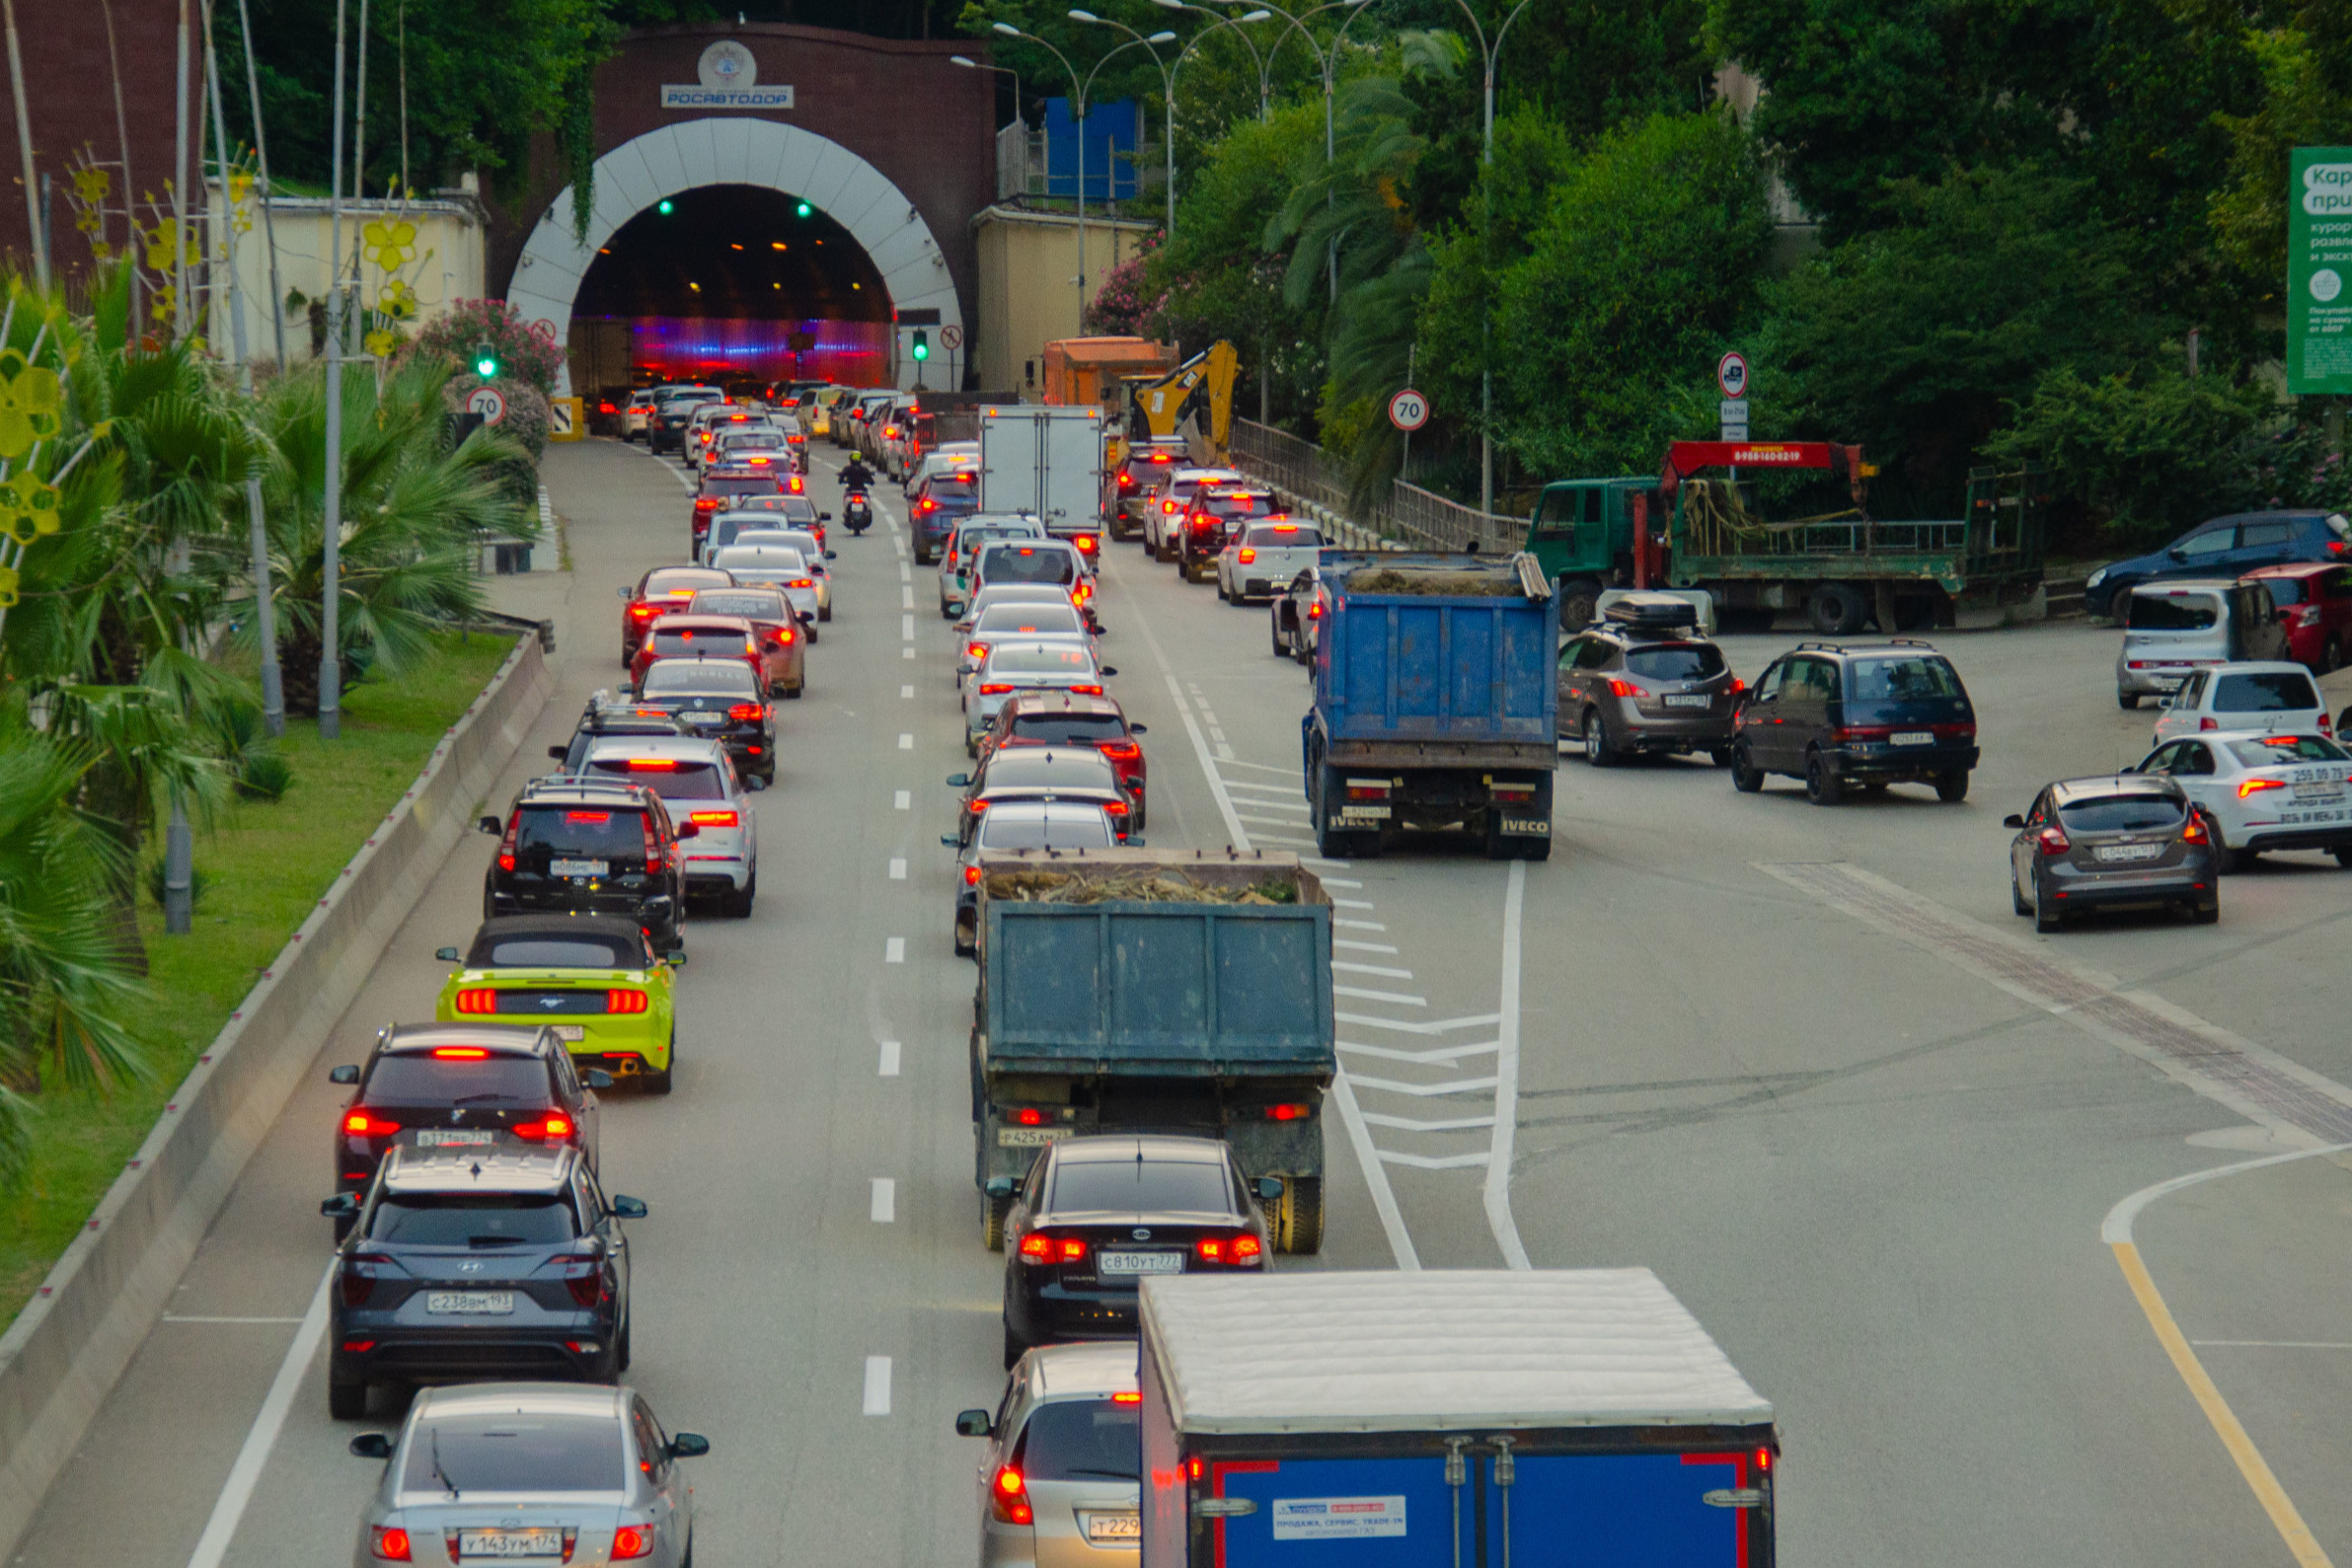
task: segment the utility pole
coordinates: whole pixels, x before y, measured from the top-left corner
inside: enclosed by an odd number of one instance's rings
[[[187,264],[189,233],[190,126],[189,91],[190,33],[190,0],[180,0],[177,31],[175,178],[172,200],[175,236],[173,263],[174,308],[172,333],[176,341],[188,336],[190,283]]]
[[[333,103],[331,227],[325,383],[325,446],[323,509],[322,643],[318,698],[318,732],[322,739],[340,739],[340,544],[342,467],[341,439],[342,319],[341,254],[340,245],[342,157],[345,0],[338,0]]]
[[[42,232],[29,106],[24,83],[21,49],[13,0],[0,0],[0,11],[5,13],[6,41],[23,170],[22,176],[28,212],[29,234],[35,254],[38,286],[45,292],[49,288],[50,278],[47,263],[47,250]]]
[[[266,242],[268,251],[272,329],[279,374],[285,373],[289,366],[284,334],[284,293],[281,286],[272,211],[272,195],[248,0],[238,0],[241,26],[245,47],[250,100],[253,113],[260,194]],[[127,133],[123,133],[127,158]],[[282,733],[282,705],[279,723]]]
[[[126,112],[111,0],[101,0],[108,38],[111,72],[117,126],[126,233],[124,255],[131,259],[128,269],[129,336],[136,337],[141,318],[140,278],[136,259],[137,235]]]
[[[1483,67],[1483,98],[1481,171],[1481,430],[1480,435],[1481,526],[1491,533],[1492,507],[1491,388],[1491,173],[1496,68],[1505,34],[1531,1],[1521,0],[1506,18],[1490,45],[1478,19],[1465,0],[1456,0],[1478,37]]]

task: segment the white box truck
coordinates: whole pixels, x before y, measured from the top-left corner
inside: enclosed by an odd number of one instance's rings
[[[1101,411],[1095,407],[993,405],[981,408],[979,418],[980,464],[979,510],[983,512],[1025,512],[1041,518],[1051,536],[1072,541],[1092,567],[1099,560],[1102,531],[1103,439]]]

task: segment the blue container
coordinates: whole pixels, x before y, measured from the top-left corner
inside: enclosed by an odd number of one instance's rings
[[[1142,139],[1143,110],[1138,101],[1126,100],[1092,106],[1085,123],[1085,191],[1088,202],[1132,198],[1138,191],[1134,155]],[[1065,97],[1045,101],[1047,163],[1046,194],[1052,197],[1073,200],[1079,192],[1080,127]]]
[[[1508,596],[1432,596],[1352,592],[1341,582],[1335,596],[1315,665],[1315,705],[1325,732],[1332,743],[1367,742],[1508,744],[1553,747],[1556,731],[1555,662],[1558,640],[1556,600]],[[1435,569],[1504,570],[1500,566],[1472,567],[1461,558],[1362,557],[1328,551],[1323,564],[1327,581],[1348,566],[1426,565]]]

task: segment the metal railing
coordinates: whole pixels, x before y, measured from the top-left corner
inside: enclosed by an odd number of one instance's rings
[[[1506,515],[1489,516],[1403,481],[1393,481],[1364,516],[1348,507],[1349,474],[1345,461],[1305,440],[1254,421],[1238,418],[1233,421],[1231,452],[1236,467],[1298,500],[1311,503],[1374,535],[1415,549],[1459,552],[1475,543],[1481,554],[1510,554],[1522,546],[1525,521]]]

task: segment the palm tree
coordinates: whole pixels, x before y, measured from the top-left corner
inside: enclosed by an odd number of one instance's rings
[[[441,394],[455,367],[420,357],[387,371],[380,388],[364,375],[344,379],[342,518],[339,567],[341,655],[347,669],[355,654],[394,675],[426,657],[435,628],[480,612],[483,592],[474,567],[481,538],[488,534],[530,537],[537,519],[499,487],[495,466],[520,455],[520,447],[483,428],[451,448]],[[324,565],[325,393],[322,373],[284,376],[266,392],[256,416],[273,455],[264,484],[288,711],[317,712]]]

